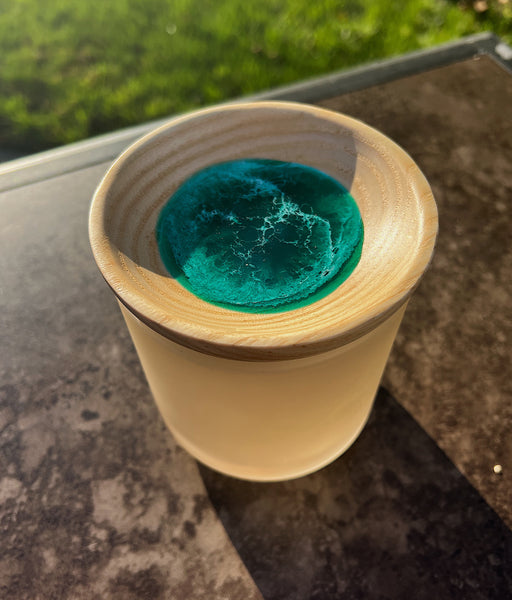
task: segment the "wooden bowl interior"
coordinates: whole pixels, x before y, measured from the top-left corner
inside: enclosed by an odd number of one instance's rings
[[[192,348],[226,357],[256,360],[300,357],[331,349],[348,342],[370,330],[392,313],[408,298],[430,261],[437,230],[437,212],[430,188],[420,170],[405,152],[382,134],[357,121],[339,114],[309,106],[290,103],[254,103],[230,105],[202,111],[176,119],[137,142],[116,161],[99,186],[91,207],[90,236],[94,255],[105,278],[121,301],[137,316],[163,335]],[[301,163],[319,169],[337,179],[351,192],[362,214],[365,236],[360,262],[348,279],[332,293],[311,305],[292,311],[268,314],[246,313],[228,310],[203,301],[185,289],[168,274],[160,258],[155,237],[155,226],[161,209],[179,185],[195,172],[209,165],[238,158],[267,158]]]

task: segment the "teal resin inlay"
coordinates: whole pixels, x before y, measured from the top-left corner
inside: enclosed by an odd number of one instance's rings
[[[244,159],[217,164],[201,170],[181,185],[161,211],[156,230],[157,242],[162,259],[170,274],[195,295],[211,303],[236,310],[257,313],[279,312],[307,305],[325,296],[347,279],[359,261],[363,239],[363,225],[359,209],[349,192],[334,179],[316,169],[299,164],[265,159]]]

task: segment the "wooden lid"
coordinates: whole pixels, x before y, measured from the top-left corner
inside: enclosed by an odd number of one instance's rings
[[[283,102],[259,102],[218,106],[179,117],[144,137],[123,153],[110,168],[95,193],[90,211],[89,234],[94,257],[104,277],[119,299],[131,312],[157,332],[183,345],[209,354],[242,360],[274,360],[304,357],[333,349],[351,341],[370,331],[394,312],[408,299],[430,261],[437,232],[437,211],[431,190],[424,176],[408,154],[381,133],[356,120],[334,112],[303,104]],[[329,295],[310,305],[282,313],[258,314],[232,311],[207,303],[185,289],[168,274],[160,258],[155,237],[155,227],[160,210],[180,184],[194,173],[211,164],[240,158],[266,158],[301,163],[319,169],[341,182],[351,193],[358,205],[363,219],[365,234],[360,262],[348,279]]]

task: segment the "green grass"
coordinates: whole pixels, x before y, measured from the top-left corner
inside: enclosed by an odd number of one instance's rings
[[[488,9],[478,14],[472,6],[445,0],[412,0],[401,3],[382,0],[88,0],[0,0],[0,146],[29,151],[44,149],[200,106],[411,50],[430,46],[483,30],[491,30],[512,44],[512,0],[488,0]]]

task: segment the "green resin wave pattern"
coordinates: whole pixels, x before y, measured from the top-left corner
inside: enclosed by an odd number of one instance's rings
[[[348,191],[336,180],[316,169],[299,164],[265,159],[245,159],[215,164],[196,173],[178,188],[161,211],[156,228],[156,236],[161,257],[168,271],[186,288],[205,301],[235,310],[256,313],[280,312],[305,306],[325,296],[347,279],[359,261],[363,239],[363,223],[356,203]]]

